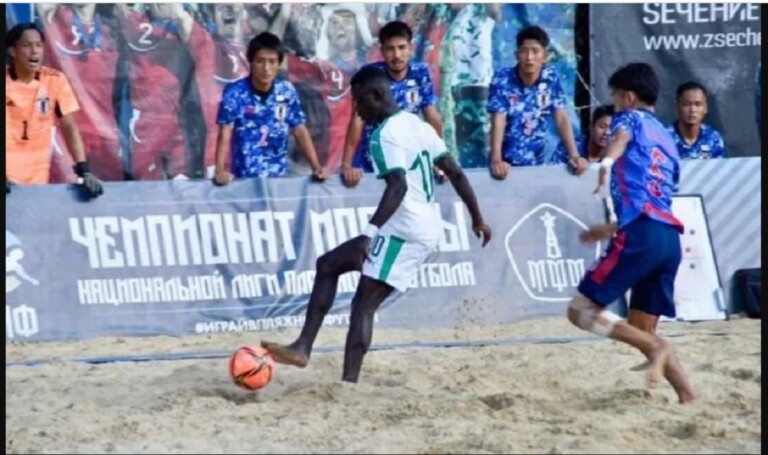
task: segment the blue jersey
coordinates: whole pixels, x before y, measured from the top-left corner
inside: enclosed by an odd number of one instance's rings
[[[419,115],[423,109],[436,104],[437,99],[435,95],[432,81],[430,75],[428,66],[424,63],[411,61],[408,65],[408,70],[404,79],[398,82],[390,77],[390,86],[393,98],[401,110]],[[353,160],[353,166],[362,169],[366,172],[373,172],[369,146],[371,136],[377,125],[365,125],[360,141]],[[380,61],[368,65],[376,68],[386,73],[386,62]]]
[[[517,67],[499,69],[494,75],[490,86],[487,110],[490,114],[501,113],[506,114],[506,124],[502,146],[502,158],[513,166],[532,166],[545,164],[545,149],[548,126],[555,111],[565,107],[566,99],[555,67],[545,64],[538,80],[530,87],[525,86],[518,74]]]
[[[297,92],[290,82],[279,79],[275,80],[269,92],[265,94],[259,93],[252,87],[251,80],[247,77],[229,84],[224,88],[216,120],[219,125],[228,125],[234,128],[232,142],[232,172],[237,177],[278,177],[286,174],[288,163],[288,141],[291,129],[305,123],[306,118],[301,106]]]
[[[695,159],[726,158],[726,152],[724,142],[720,133],[706,124],[702,124],[698,138],[693,144],[687,144],[679,130],[677,121],[667,127],[674,140],[678,150],[680,159]]]
[[[552,156],[547,160],[547,164],[562,164],[568,162],[569,154],[564,144],[561,140]],[[577,135],[574,139],[577,151],[582,158],[589,159],[588,147],[588,137]]]
[[[618,159],[612,167],[610,189],[618,224],[618,229],[622,229],[642,215],[667,224],[674,225],[682,234],[683,224],[673,216],[671,209],[671,196],[677,189],[680,171],[680,164],[677,148],[672,137],[661,122],[648,110],[627,110],[614,115],[611,126],[611,137],[621,129],[625,130],[630,136],[630,140],[622,157]]]

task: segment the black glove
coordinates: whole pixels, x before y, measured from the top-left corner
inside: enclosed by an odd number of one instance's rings
[[[101,181],[96,176],[89,172],[87,162],[82,161],[75,164],[74,169],[75,173],[78,175],[78,183],[85,191],[90,198],[95,198],[103,194],[103,189]]]

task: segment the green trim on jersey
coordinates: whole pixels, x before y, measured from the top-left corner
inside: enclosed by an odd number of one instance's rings
[[[381,132],[390,119],[396,116],[403,111],[398,111],[385,119],[373,132],[370,142],[370,147],[371,155],[376,164],[376,167],[378,171],[377,177],[381,177],[395,169],[388,169],[381,144]]]
[[[385,283],[397,258],[405,242],[405,240],[396,236],[389,236],[389,243],[387,247],[378,279]]]
[[[397,171],[402,170],[400,171],[406,172],[406,169],[403,168],[398,166],[399,167],[390,168],[376,176],[377,178],[381,179],[394,172]]]

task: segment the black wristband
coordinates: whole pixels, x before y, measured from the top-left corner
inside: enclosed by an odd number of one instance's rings
[[[75,174],[80,177],[84,177],[86,173],[90,172],[89,171],[88,164],[86,161],[76,163],[73,167]]]

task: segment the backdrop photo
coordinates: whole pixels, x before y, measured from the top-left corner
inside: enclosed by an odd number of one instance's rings
[[[381,25],[396,19],[405,21],[414,29],[415,60],[428,63],[444,125],[444,138],[457,159],[467,167],[484,167],[489,150],[488,140],[489,124],[485,107],[488,88],[494,69],[515,64],[516,33],[525,26],[538,24],[549,32],[552,42],[551,63],[559,69],[568,100],[574,100],[576,60],[574,49],[574,4],[370,4],[356,3],[293,4],[268,3],[164,4],[9,4],[6,23],[36,18],[46,33],[46,64],[66,73],[83,108],[77,117],[94,173],[107,181],[212,177],[217,131],[215,119],[223,86],[249,74],[245,54],[248,41],[259,32],[270,31],[283,38],[289,52],[281,75],[295,84],[308,119],[307,124],[321,159],[332,172],[339,168],[351,107],[349,79],[364,64],[381,59],[377,37]],[[52,182],[72,181],[71,160],[60,132],[55,133]],[[310,174],[299,150],[291,144],[291,175]],[[560,140],[551,124],[547,151],[555,150]],[[575,129],[580,130],[573,104],[569,109]],[[482,159],[462,159],[472,154]]]

